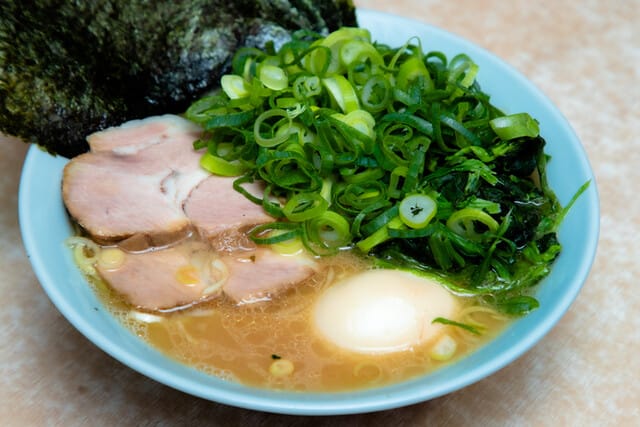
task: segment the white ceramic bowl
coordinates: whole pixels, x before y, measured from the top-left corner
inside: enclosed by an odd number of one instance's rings
[[[67,160],[49,155],[32,146],[25,162],[20,189],[19,205],[20,222],[25,248],[41,285],[57,308],[79,331],[100,348],[118,360],[154,380],[199,397],[235,406],[272,412],[292,414],[340,414],[366,412],[397,407],[427,400],[449,393],[482,379],[508,364],[528,350],[554,326],[571,304],[585,281],[594,257],[599,233],[599,209],[595,181],[573,207],[559,230],[559,239],[563,245],[563,251],[557,260],[550,275],[539,285],[537,292],[540,308],[515,322],[499,337],[463,360],[429,375],[387,387],[362,391],[331,394],[280,392],[252,388],[218,379],[168,359],[122,326],[107,311],[80,274],[63,242],[73,232],[63,205],[60,191],[61,171]],[[360,25],[371,30],[374,39],[392,46],[401,46],[409,37],[420,36],[425,50],[440,50],[450,57],[461,52],[468,53],[480,67],[478,79],[484,90],[491,94],[493,103],[507,113],[526,111],[541,122],[541,134],[547,141],[546,151],[553,157],[548,166],[549,182],[562,203],[566,204],[581,184],[594,178],[583,148],[568,123],[548,99],[519,73],[491,54],[464,40],[438,29],[410,20],[375,12],[360,10],[359,16]]]

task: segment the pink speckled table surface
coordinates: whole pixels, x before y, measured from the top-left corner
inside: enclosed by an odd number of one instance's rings
[[[356,6],[406,16],[443,28],[488,49],[525,74],[562,110],[582,141],[594,168],[601,199],[601,236],[595,264],[581,294],[557,326],[528,353],[494,375],[455,393],[424,403],[374,414],[310,418],[267,414],[229,407],[195,398],[169,388],[136,373],[103,353],[75,330],[50,303],[34,275],[23,248],[19,231],[17,200],[20,170],[27,146],[13,139],[0,139],[0,405],[0,425],[12,426],[49,425],[300,425],[347,426],[480,425],[528,426],[640,425],[640,241],[640,199],[636,192],[640,178],[640,0],[540,1],[512,1],[356,0]]]

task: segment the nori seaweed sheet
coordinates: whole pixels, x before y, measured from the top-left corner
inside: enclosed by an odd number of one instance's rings
[[[128,120],[164,113],[180,113],[195,99],[216,86],[221,75],[226,71],[233,53],[241,46],[287,37],[290,31],[305,28],[325,34],[343,26],[357,26],[352,0],[192,0],[188,1],[100,0],[53,0],[19,1],[0,0],[0,131],[40,145],[51,153],[71,157],[88,150],[85,135]]]

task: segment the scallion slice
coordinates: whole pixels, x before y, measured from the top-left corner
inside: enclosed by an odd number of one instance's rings
[[[531,117],[528,113],[519,113],[495,118],[489,122],[489,124],[496,134],[503,140],[509,140],[521,137],[535,137],[539,135],[539,126],[536,120]]]
[[[246,169],[239,161],[228,161],[222,158],[207,152],[200,158],[200,165],[209,172],[217,175],[233,177],[234,176],[238,176],[244,173]]]
[[[437,210],[437,204],[435,200],[428,196],[423,194],[413,194],[404,198],[399,205],[399,216],[403,223],[409,227],[415,229],[424,228],[436,214]]]
[[[447,227],[459,235],[473,239],[479,239],[486,231],[491,232],[496,232],[499,226],[497,221],[484,211],[476,208],[465,208],[453,213],[446,222]]]

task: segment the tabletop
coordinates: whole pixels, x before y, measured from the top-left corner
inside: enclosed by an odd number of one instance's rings
[[[591,273],[576,301],[553,330],[523,356],[490,377],[444,397],[398,409],[369,414],[329,417],[284,416],[240,409],[192,397],[144,377],[103,353],[73,328],[48,300],[33,272],[22,245],[18,221],[18,194],[20,170],[28,145],[10,138],[0,138],[0,385],[0,424],[11,426],[50,425],[230,425],[397,426],[432,425],[525,425],[640,425],[640,292],[634,290],[640,276],[640,197],[635,193],[640,176],[640,29],[640,0],[576,0],[513,1],[355,0],[357,6],[412,18],[450,31],[494,53],[526,76],[559,107],[579,136],[590,158],[601,200],[601,232],[597,255]]]

